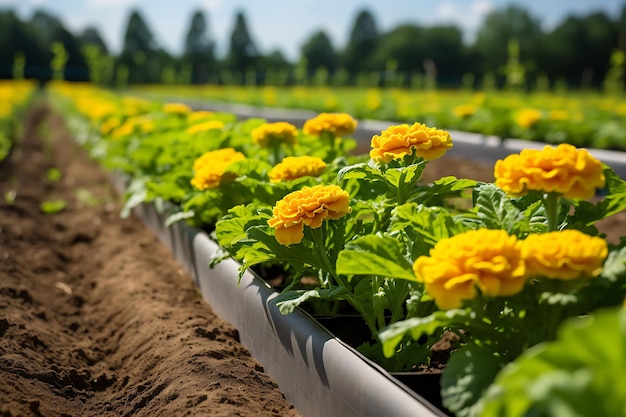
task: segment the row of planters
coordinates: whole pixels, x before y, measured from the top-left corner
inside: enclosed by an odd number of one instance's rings
[[[626,150],[626,100],[623,94],[608,95],[590,92],[532,93],[493,91],[480,92],[435,90],[431,91],[418,91],[402,89],[377,89],[285,87],[197,86],[160,86],[136,87],[137,92],[155,97],[182,97],[248,104],[264,108],[271,107],[311,109],[321,112],[345,112],[361,120],[366,119],[385,120],[408,123],[418,120],[428,125],[453,130],[479,133],[502,138],[517,138],[554,144],[569,143],[579,147],[588,147],[602,149]]]
[[[18,135],[17,131],[20,125],[21,113],[27,106],[35,90],[36,84],[30,81],[21,80],[23,81],[0,81],[0,162],[6,159],[10,153],[15,139]]]
[[[428,184],[420,180],[430,161],[444,156],[455,142],[448,132],[419,123],[394,125],[372,137],[369,155],[351,155],[357,121],[347,113],[322,113],[306,122],[302,129],[285,122],[268,123],[261,119],[238,120],[231,114],[194,110],[181,103],[163,103],[119,95],[87,86],[56,84],[50,87],[55,106],[64,114],[77,139],[107,168],[123,173],[128,180],[124,216],[143,202],[170,207],[165,223],[172,226],[182,221],[209,234],[221,247],[211,261],[214,267],[232,257],[240,263],[240,277],[251,268],[281,292],[274,300],[281,314],[304,310],[316,317],[357,317],[366,333],[344,337],[360,352],[389,372],[438,372],[442,410],[454,416],[622,415],[626,409],[626,389],[620,382],[626,367],[626,238],[616,245],[607,243],[593,223],[626,209],[626,182],[586,151],[567,144],[524,151],[495,162],[493,184],[447,176]]]

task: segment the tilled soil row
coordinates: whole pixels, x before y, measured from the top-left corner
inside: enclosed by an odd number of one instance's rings
[[[274,382],[264,373],[261,366],[238,341],[236,329],[216,316],[198,294],[191,280],[151,232],[136,218],[120,219],[119,199],[113,192],[107,176],[83,151],[75,146],[61,118],[40,102],[26,115],[24,136],[10,157],[0,167],[0,191],[3,197],[0,206],[0,416],[183,416],[297,416],[298,412],[287,402]],[[55,214],[44,214],[40,204],[53,201],[67,206]],[[56,179],[51,167],[60,170],[60,179]]]

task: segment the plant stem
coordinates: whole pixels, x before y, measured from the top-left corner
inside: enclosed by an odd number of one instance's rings
[[[542,199],[546,213],[547,220],[548,224],[548,231],[551,232],[556,231],[558,226],[557,221],[558,223],[559,209],[559,202],[560,194],[552,192],[543,196]]]

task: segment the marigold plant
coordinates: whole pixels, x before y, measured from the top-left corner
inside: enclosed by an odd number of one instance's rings
[[[315,117],[306,121],[303,127],[304,133],[317,136],[320,136],[326,133],[331,134],[335,137],[342,137],[353,134],[356,129],[358,123],[353,117],[346,113],[321,113]]]
[[[221,129],[224,127],[224,123],[222,121],[215,120],[211,120],[203,122],[190,126],[186,129],[186,133],[190,135],[195,135],[199,133],[204,132],[211,130]]]
[[[283,142],[289,144],[294,144],[298,132],[296,127],[292,124],[287,122],[276,122],[272,123],[266,123],[254,129],[251,133],[253,142],[263,147],[268,147],[274,142]]]
[[[183,103],[165,103],[163,106],[163,110],[165,113],[172,114],[186,115],[192,112],[192,109],[187,105]]]
[[[190,183],[198,189],[201,190],[218,187],[222,179],[222,176],[228,166],[234,162],[245,159],[245,155],[232,148],[225,148],[214,151],[210,151],[205,153],[194,161],[193,168],[195,174]]]
[[[596,189],[604,187],[605,181],[602,163],[591,155],[586,149],[579,149],[569,144],[561,144],[556,147],[546,146],[541,150],[525,149],[518,154],[512,154],[502,160],[497,161],[494,168],[495,184],[504,191],[514,196],[521,196],[532,190],[560,194],[567,198],[580,199],[590,199],[595,193]]]
[[[413,269],[418,281],[423,282],[427,291],[434,299],[439,308],[444,309],[459,308],[464,301],[475,298],[478,289],[484,294],[491,297],[512,295],[522,291],[526,278],[526,271],[518,239],[503,230],[480,229],[470,231],[439,241],[430,251],[429,256],[421,256],[413,263]]]
[[[318,176],[326,167],[326,163],[321,158],[308,156],[299,156],[297,157],[286,157],[278,164],[271,169],[268,175],[272,182],[278,182],[284,180],[291,180],[307,176]]]
[[[585,277],[596,277],[601,273],[603,264],[608,254],[608,249],[606,240],[599,237],[591,236],[574,229],[559,231],[542,234],[532,234],[522,241],[522,255],[527,266],[527,273],[532,276],[542,276],[548,278],[567,280]]]
[[[519,111],[516,115],[515,120],[517,125],[525,129],[529,129],[535,125],[541,120],[542,116],[541,112],[539,110],[530,108],[526,108]]]
[[[326,219],[336,220],[351,212],[349,194],[338,186],[321,184],[313,187],[307,187],[289,194],[275,204],[273,211],[273,217],[268,221],[268,225],[275,229],[276,240],[281,244],[287,246],[300,243],[304,236],[304,224],[314,229],[319,228]]]
[[[415,151],[417,156],[429,160],[434,160],[444,155],[448,149],[452,148],[452,139],[447,131],[441,130],[418,123],[412,125],[404,124],[391,126],[377,135],[372,137],[371,144],[370,157],[377,162],[389,162],[395,159],[403,159],[406,155],[410,155]]]

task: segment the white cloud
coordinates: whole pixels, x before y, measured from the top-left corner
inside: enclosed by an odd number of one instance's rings
[[[203,7],[210,11],[213,11],[218,10],[222,3],[222,0],[205,0],[201,3]]]
[[[113,7],[129,7],[135,3],[135,0],[88,0],[86,5],[90,8]]]
[[[439,4],[436,12],[437,20],[452,23],[460,27],[462,31],[472,37],[476,34],[475,33],[483,21],[484,17],[493,10],[493,6],[491,0],[475,0],[466,6],[462,7],[451,1],[445,1]]]

